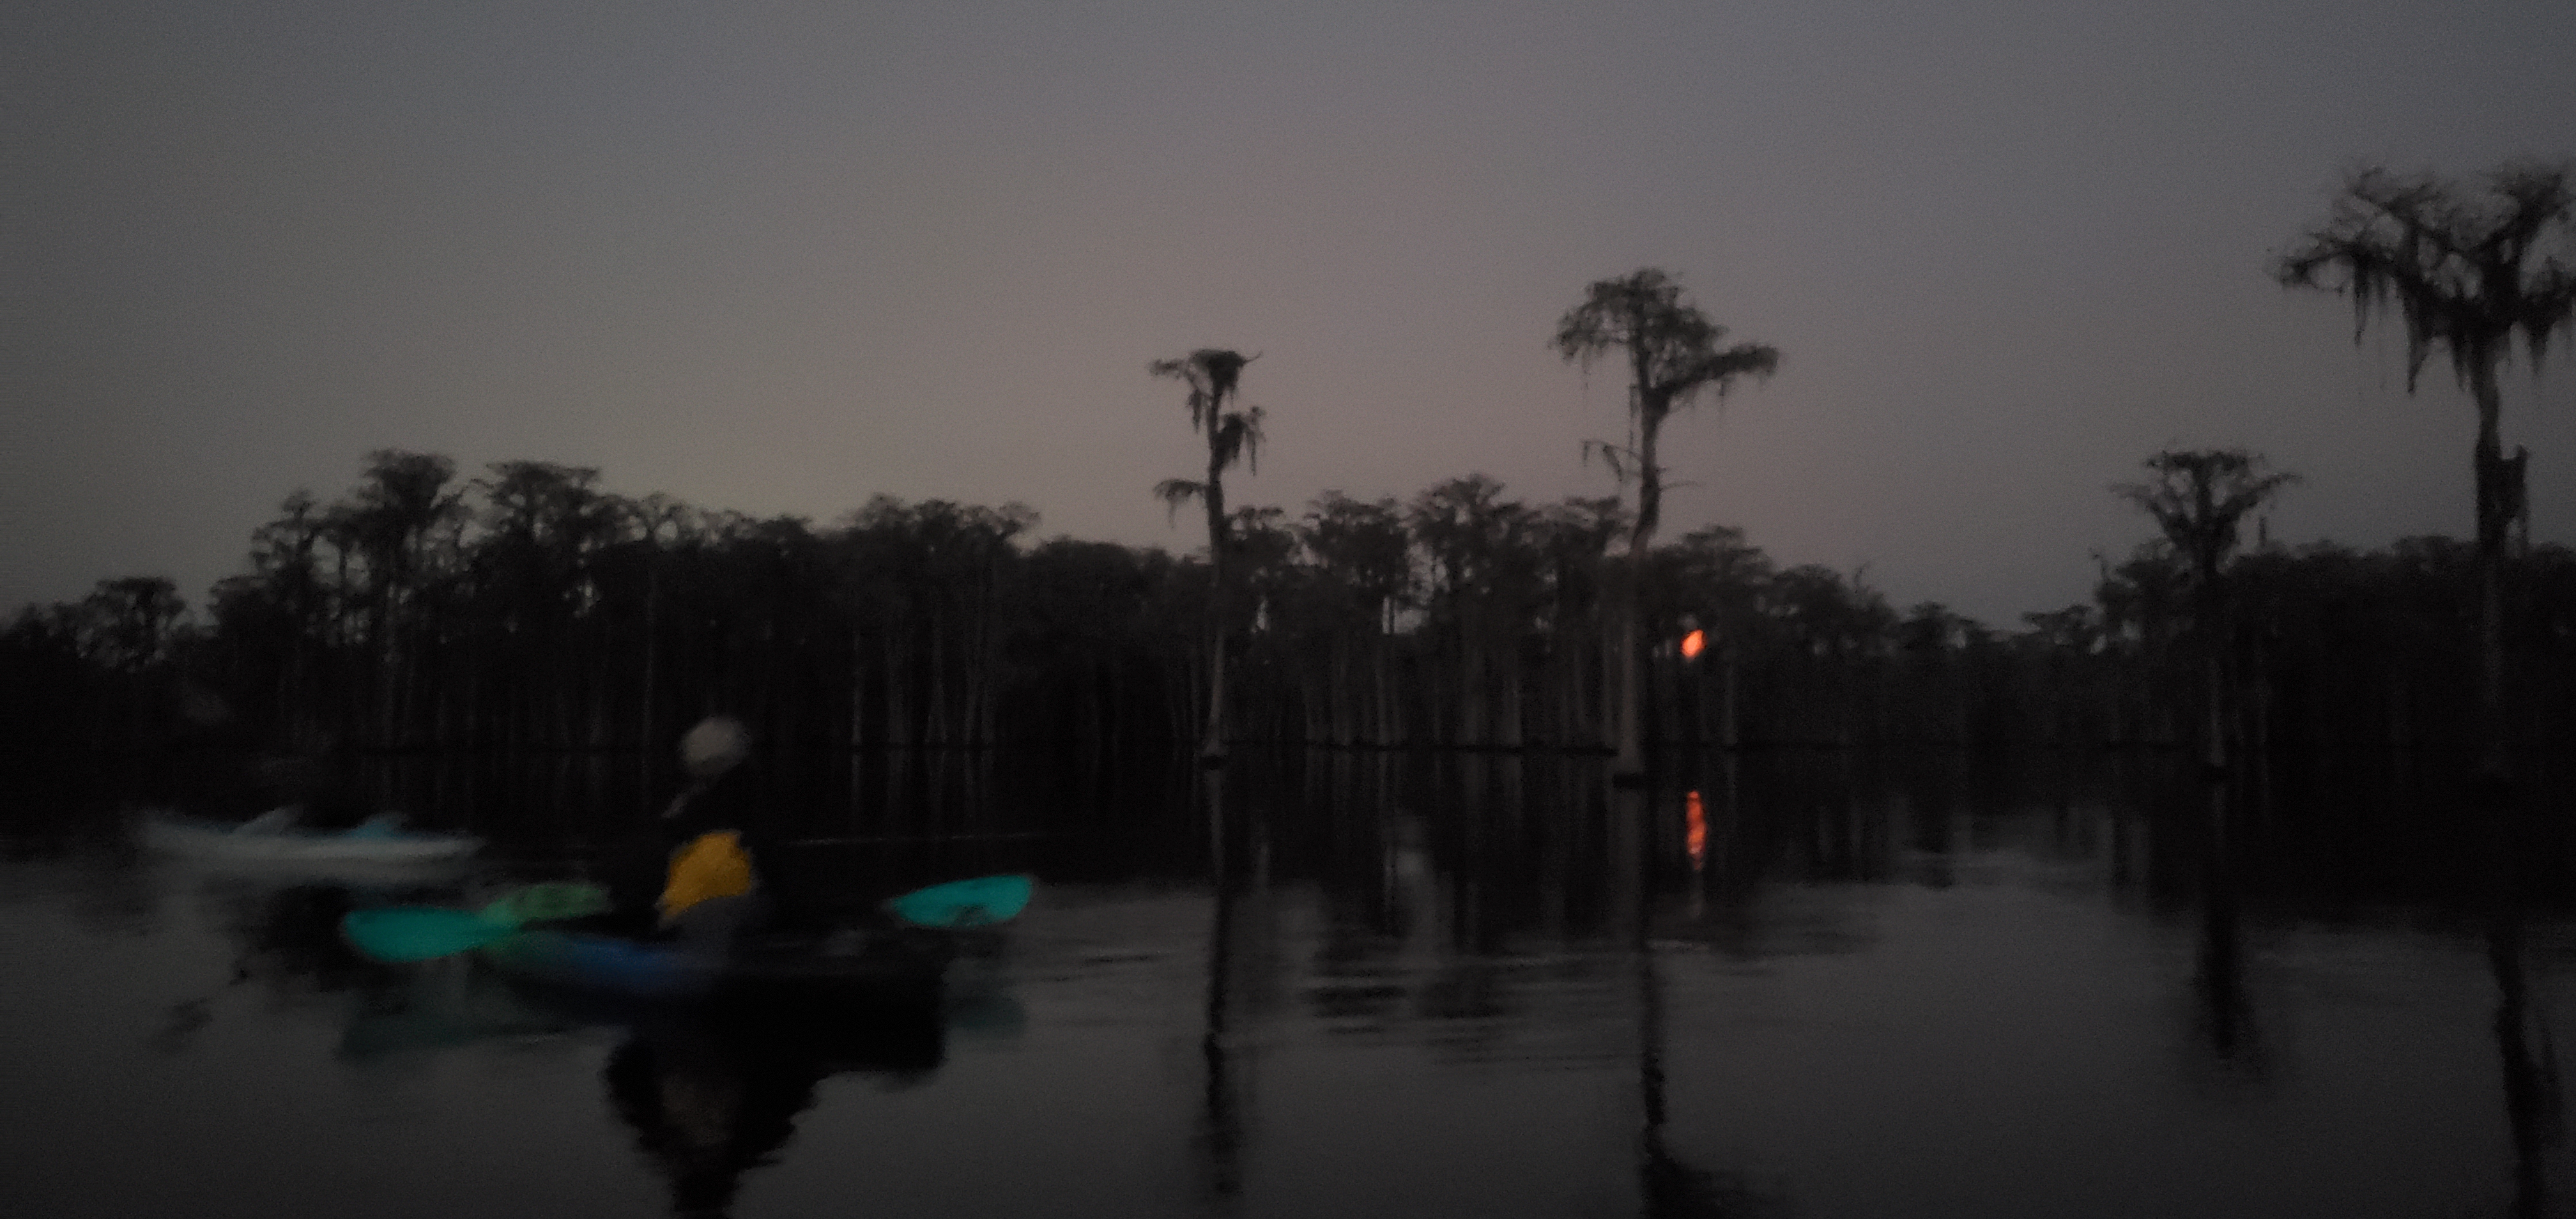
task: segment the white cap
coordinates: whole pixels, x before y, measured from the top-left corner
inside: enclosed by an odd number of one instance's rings
[[[751,735],[740,721],[728,716],[715,716],[703,720],[691,728],[680,740],[680,755],[685,769],[697,778],[713,778],[731,769],[748,755]]]

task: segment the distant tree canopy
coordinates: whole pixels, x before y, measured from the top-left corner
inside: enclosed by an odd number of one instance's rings
[[[2269,471],[2265,457],[2242,450],[2166,450],[2150,457],[2142,464],[2156,477],[2150,482],[2118,485],[2114,490],[2149,514],[2175,550],[2190,561],[2193,579],[2204,588],[2215,584],[2222,566],[2237,548],[2242,520],[2283,488],[2298,481],[2293,473]]]
[[[248,559],[192,617],[165,579],[115,578],[81,601],[25,609],[0,630],[10,747],[116,749],[187,736],[227,709],[244,736],[280,740],[321,730],[378,749],[665,749],[685,722],[718,708],[748,717],[774,747],[893,748],[1045,743],[1190,749],[1204,738],[1206,571],[1203,559],[1068,537],[1035,541],[1032,511],[877,497],[829,527],[615,494],[590,469],[511,461],[462,480],[442,458],[371,453],[356,487],[328,505],[299,491],[252,533]],[[1492,478],[1471,475],[1434,484],[1405,501],[1324,494],[1301,510],[1237,507],[1227,521],[1245,613],[1228,618],[1230,740],[1333,746],[1599,749],[1611,718],[1606,596],[1630,518],[1609,498],[1525,504]],[[1930,602],[1899,610],[1858,580],[1820,566],[1780,566],[1736,529],[1707,526],[1646,554],[1639,594],[1643,736],[1660,744],[2075,743],[2190,744],[2197,734],[2191,560],[2160,537],[2104,573],[2094,598],[1998,631]],[[2446,539],[2415,539],[2379,552],[2267,546],[2228,559],[2233,651],[2244,691],[2227,731],[2268,746],[2458,742],[2472,706],[2473,549]],[[2565,740],[2576,720],[2576,553],[2544,544],[2513,560],[2522,735]],[[1675,644],[1695,627],[1710,646],[1686,661]]]

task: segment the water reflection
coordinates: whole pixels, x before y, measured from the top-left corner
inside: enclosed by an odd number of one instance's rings
[[[1009,761],[833,759],[829,781],[780,769],[779,789],[838,792],[799,813],[816,838],[798,882],[878,893],[907,879],[1027,868],[1050,888],[982,987],[892,1022],[837,1019],[809,1028],[781,1010],[621,1010],[502,985],[464,961],[397,974],[351,960],[331,930],[350,889],[206,877],[119,859],[13,909],[50,909],[99,943],[169,945],[202,926],[221,944],[152,976],[149,1071],[216,1071],[291,1020],[337,1020],[310,1059],[322,1079],[442,1081],[421,1133],[508,1121],[521,1095],[425,1064],[466,1060],[515,1079],[540,1047],[580,1077],[566,1094],[603,1127],[616,1177],[688,1213],[811,1211],[826,1190],[885,1185],[913,1213],[1031,1209],[1086,1180],[1115,1180],[1078,1211],[1225,1213],[1636,1211],[1659,1215],[2095,1212],[2326,1214],[2545,1213],[2564,1154],[2548,963],[2566,956],[2566,825],[2536,816],[2492,843],[2469,832],[2427,783],[2368,769],[2291,766],[2218,787],[2138,759],[1814,752],[1686,758],[1665,790],[1610,788],[1595,761],[1529,755],[1237,754],[1228,768],[1013,770]],[[485,813],[507,862],[479,884],[579,861],[558,819],[514,839]],[[1019,1185],[977,1180],[959,1131],[1012,1122]],[[116,1093],[121,1076],[95,1064],[42,1096]],[[860,1133],[848,1113],[868,1103],[905,1111]],[[895,1091],[825,1087],[835,1076],[866,1077]],[[540,789],[588,781],[554,766]],[[616,797],[574,795],[609,819]]]
[[[2529,808],[2517,807],[2489,811],[2491,905],[2485,937],[2486,956],[2498,996],[2492,1026],[2498,1054],[2514,1170],[2514,1211],[2516,1219],[2534,1219],[2548,1212],[2547,1152],[2564,1144],[2564,1096],[2549,1023],[2533,1001],[2527,946],[2527,921],[2534,876],[2532,848],[2539,845],[2536,820]]]
[[[1202,1107],[1195,1138],[1205,1170],[1204,1187],[1220,1211],[1230,1211],[1243,1192],[1242,1161],[1245,1141],[1242,1066],[1238,1061],[1247,1051],[1236,1042],[1234,1024],[1239,894],[1242,867],[1236,856],[1245,835],[1227,818],[1224,770],[1202,767],[1199,788],[1207,826],[1212,917],[1209,939],[1203,1019],[1198,1050],[1203,1068]]]
[[[1722,1219],[1768,1213],[1776,1207],[1735,1175],[1694,1166],[1675,1152],[1667,1141],[1667,1093],[1664,1060],[1667,1032],[1666,1002],[1659,974],[1651,904],[1637,901],[1632,945],[1637,985],[1637,1076],[1641,1120],[1638,1153],[1638,1192],[1646,1219]],[[1637,788],[1622,788],[1609,793],[1617,818],[1636,832],[1624,836],[1636,853],[1627,866],[1642,890],[1651,890],[1656,861],[1654,826],[1659,803]],[[1706,810],[1697,789],[1683,793],[1684,852],[1696,881],[1703,875],[1706,856]],[[1700,914],[1698,883],[1692,887],[1694,919]]]
[[[618,1037],[600,1072],[607,1103],[666,1184],[675,1215],[710,1216],[726,1213],[749,1173],[782,1158],[825,1078],[844,1075],[866,1076],[890,1087],[915,1087],[931,1079],[945,1061],[949,1006],[936,997],[904,1002],[841,1003],[764,1001],[685,1007],[611,1001],[433,968],[395,981],[355,1009],[340,1042],[340,1053],[355,1062],[396,1060],[488,1042],[556,1040],[598,1029]],[[1008,1029],[1017,1016],[1008,1003],[990,994],[972,997],[959,1010],[985,1030]]]
[[[676,1215],[718,1216],[729,1208],[747,1171],[773,1162],[794,1135],[797,1118],[814,1104],[816,1084],[834,1073],[870,1073],[908,1084],[920,1082],[940,1065],[944,1052],[943,1030],[936,1005],[909,1005],[823,1019],[809,1009],[776,1005],[731,1013],[659,1013],[634,1023],[629,1036],[609,1057],[604,1074],[610,1101],[667,1180]]]
[[[2248,1080],[2262,1077],[2267,1063],[2245,982],[2244,937],[2239,915],[2237,858],[2242,830],[2231,809],[2234,796],[2227,781],[2206,781],[2205,809],[2200,825],[2202,858],[2195,982],[2203,1007],[2205,1032],[2210,1051],[2221,1068]]]
[[[664,1179],[675,1215],[714,1216],[726,1213],[749,1172],[778,1161],[826,1077],[861,1074],[893,1088],[920,1085],[941,1068],[951,1014],[984,1034],[1012,1035],[1025,1018],[988,963],[970,955],[961,966],[962,986],[892,995],[862,992],[747,999],[689,1006],[637,1003],[520,984],[480,972],[468,956],[391,969],[357,957],[337,933],[341,917],[357,905],[436,894],[355,889],[335,884],[274,884],[221,876],[193,879],[208,922],[231,949],[230,978],[214,993],[181,1000],[151,1040],[158,1049],[177,1054],[211,1023],[218,996],[242,986],[290,999],[337,998],[346,1011],[336,1053],[351,1064],[394,1064],[482,1044],[556,1040],[604,1030],[619,1038],[600,1072],[606,1103]]]
[[[438,896],[441,891],[413,886],[375,887],[270,878],[174,866],[159,873],[143,866],[119,869],[139,891],[158,894],[166,884],[190,891],[199,916],[230,948],[226,959],[211,971],[222,976],[201,991],[172,1002],[148,1043],[161,1053],[176,1054],[190,1050],[197,1035],[215,1022],[219,1004],[229,995],[246,990],[262,994],[273,1004],[307,1003],[354,990],[364,993],[383,982],[385,973],[355,954],[338,933],[340,919],[359,904]],[[157,900],[144,906],[157,911]]]

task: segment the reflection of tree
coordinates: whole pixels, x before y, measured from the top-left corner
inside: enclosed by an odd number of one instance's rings
[[[1650,831],[1648,793],[1625,787],[1612,793],[1613,834],[1624,838],[1627,851],[1613,854],[1612,866],[1627,873],[1634,887],[1632,944],[1638,1005],[1638,1073],[1641,1114],[1638,1167],[1641,1213],[1651,1219],[1700,1219],[1748,1215],[1771,1209],[1770,1203],[1733,1175],[1692,1166],[1673,1153],[1663,1138],[1667,1117],[1664,1060],[1666,1019],[1652,933],[1657,836]]]
[[[676,1215],[719,1216],[730,1206],[746,1172],[775,1161],[793,1135],[797,1117],[814,1103],[816,1084],[833,1073],[857,1070],[910,1078],[936,1069],[943,1055],[942,1021],[936,1003],[874,1002],[856,1007],[807,994],[757,1005],[743,1003],[698,1013],[656,1015],[639,1021],[629,1039],[610,1055],[603,1074],[612,1106],[636,1133],[638,1146],[656,1161],[671,1187]]]
[[[2488,934],[2488,953],[2500,997],[2493,1024],[2498,1047],[2506,1109],[2514,1149],[2517,1216],[2536,1217],[2544,1212],[2547,1185],[2541,1157],[2546,1146],[2559,1140],[2562,1103],[2554,1054],[2543,1025],[2541,1056],[2536,1059],[2526,1039],[2528,988],[2522,960],[2522,925],[2516,913],[2498,919]]]
[[[770,1162],[793,1134],[795,1117],[812,1104],[814,1087],[823,1074],[816,1063],[749,1054],[747,1047],[681,1032],[640,1036],[621,1045],[609,1058],[604,1076],[616,1111],[636,1130],[639,1146],[660,1163],[672,1189],[675,1212],[684,1215],[720,1214],[729,1207],[745,1171]]]
[[[2252,1024],[2252,1007],[2244,986],[2242,943],[2235,864],[2240,830],[2231,816],[2229,785],[2208,781],[2202,848],[2201,925],[2196,983],[2205,1009],[2211,1051],[2221,1063],[2258,1075],[2264,1070],[2258,1032]]]
[[[2547,1147],[2563,1142],[2563,1098],[2554,1050],[2545,1020],[2536,1020],[2530,1009],[2530,983],[2525,971],[2522,869],[2527,844],[2520,842],[2529,826],[2511,810],[2498,812],[2488,830],[2490,901],[2486,947],[2499,998],[2493,1022],[2515,1165],[2515,1214],[2518,1219],[2534,1219],[2546,1211],[2547,1183],[2542,1157]],[[2525,1030],[2536,1025],[2540,1032],[2539,1053],[2535,1055]]]
[[[1231,1209],[1242,1193],[1241,1157],[1245,1135],[1233,1046],[1231,998],[1234,962],[1233,943],[1238,901],[1224,806],[1224,771],[1207,769],[1200,785],[1207,811],[1214,910],[1200,1052],[1204,1069],[1203,1109],[1198,1139],[1207,1170],[1207,1184],[1222,1206]]]

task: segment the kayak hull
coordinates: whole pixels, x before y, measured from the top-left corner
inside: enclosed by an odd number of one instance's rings
[[[138,832],[142,845],[154,852],[184,858],[238,864],[272,864],[284,866],[434,866],[464,862],[480,848],[481,840],[470,836],[406,831],[331,832],[288,830],[249,833],[225,824],[166,814],[146,816]]]
[[[824,996],[855,1000],[904,999],[935,995],[947,958],[941,946],[911,937],[877,937],[839,947],[811,937],[752,937],[727,955],[690,946],[584,931],[531,928],[481,946],[482,958],[505,975],[546,985],[656,1001],[688,1001],[773,995]]]

